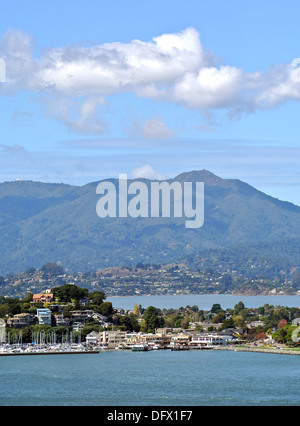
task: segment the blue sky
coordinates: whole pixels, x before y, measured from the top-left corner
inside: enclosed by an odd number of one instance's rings
[[[159,1],[113,0],[109,2],[89,0],[39,1],[0,0],[0,57],[6,62],[6,83],[0,83],[0,181],[28,179],[50,182],[61,182],[79,185],[124,173],[134,177],[173,177],[184,171],[204,168],[224,178],[238,178],[275,197],[300,205],[300,122],[299,118],[300,82],[294,60],[300,57],[299,0],[265,0]]]

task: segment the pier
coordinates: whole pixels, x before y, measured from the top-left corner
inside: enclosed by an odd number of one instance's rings
[[[6,353],[0,353],[0,357],[6,357],[27,356],[36,356],[55,355],[73,355],[92,354],[99,354],[99,351],[95,350],[90,350],[92,351],[64,351],[60,352],[56,351],[48,352],[20,352],[12,353],[14,352]]]

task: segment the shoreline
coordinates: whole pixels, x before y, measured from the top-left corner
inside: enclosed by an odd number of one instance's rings
[[[239,352],[246,352],[265,353],[269,354],[286,355],[300,355],[300,349],[299,351],[295,351],[291,349],[286,349],[266,348],[262,348],[242,347],[215,347],[217,348],[213,348],[213,350],[221,350]]]
[[[261,353],[279,355],[293,355],[300,356],[300,350],[296,351],[291,349],[262,348],[242,347],[228,346],[220,347],[211,347],[206,349],[220,351],[244,352],[257,353]],[[17,353],[0,353],[0,357],[5,357],[28,356],[35,356],[66,355],[74,355],[95,354],[99,354],[102,352],[106,352],[106,350],[92,350],[90,351],[76,351],[54,352],[56,351],[48,352],[39,352]],[[186,351],[204,351],[205,348],[190,348]],[[121,351],[128,352],[128,349],[107,349],[110,351]],[[159,351],[171,350],[170,348],[166,349],[162,349]],[[148,350],[144,352],[149,352]]]

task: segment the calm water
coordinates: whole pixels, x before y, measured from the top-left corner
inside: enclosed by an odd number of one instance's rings
[[[250,406],[256,405],[273,406],[279,405],[300,406],[300,356],[244,353],[221,351],[192,351],[182,352],[158,351],[138,353],[116,351],[91,355],[73,355],[0,358],[0,406],[59,406],[63,405],[74,406],[227,406],[245,405]]]
[[[220,304],[223,309],[229,308],[233,308],[238,302],[242,301],[247,308],[255,308],[263,306],[266,304],[274,305],[278,305],[290,307],[300,307],[300,296],[245,296],[223,295],[196,295],[174,296],[142,296],[116,297],[108,298],[108,301],[112,301],[114,308],[133,309],[135,304],[142,305],[143,308],[154,306],[161,309],[166,308],[175,308],[197,305],[200,310],[210,310],[213,304]]]

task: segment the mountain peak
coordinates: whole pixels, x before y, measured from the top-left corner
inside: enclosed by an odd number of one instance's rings
[[[222,182],[224,180],[211,172],[205,169],[202,170],[186,172],[179,175],[174,179],[179,181],[186,182],[190,181],[191,182],[203,182],[209,185],[216,185]]]

